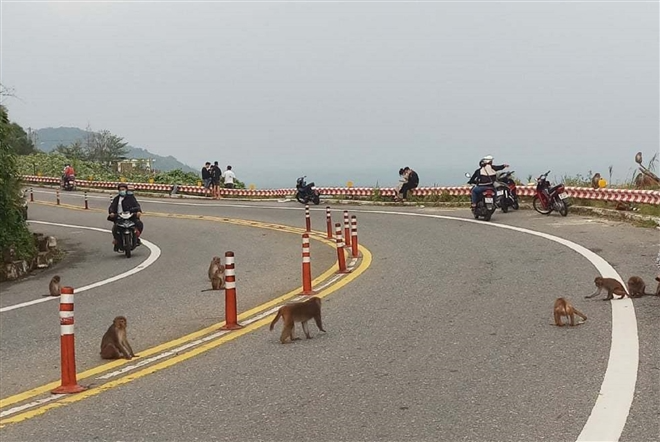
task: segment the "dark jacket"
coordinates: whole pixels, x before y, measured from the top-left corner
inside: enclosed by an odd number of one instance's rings
[[[211,177],[211,173],[207,167],[203,167],[201,171],[201,175],[202,179],[210,179]]]
[[[495,180],[495,175],[481,174],[482,168],[476,169],[467,184],[482,185],[492,185]],[[492,169],[495,171],[503,170],[506,167],[503,165],[491,165]]]
[[[141,208],[134,195],[126,195],[122,202],[122,210],[118,210],[118,204],[120,196],[116,195],[109,206],[108,213],[130,212],[132,213],[141,212]]]
[[[221,179],[222,175],[222,171],[220,167],[213,165],[210,172],[212,180],[215,183],[219,183]]]
[[[408,181],[407,181],[410,187],[413,188],[417,187],[419,183],[419,177],[417,173],[413,170],[412,169],[410,173],[408,176]]]

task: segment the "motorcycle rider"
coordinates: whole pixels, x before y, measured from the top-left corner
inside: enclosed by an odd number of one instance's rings
[[[493,160],[493,156],[487,155],[480,160],[479,165],[479,169],[476,170],[468,182],[470,184],[474,184],[474,186],[471,190],[471,207],[474,208],[480,196],[486,188],[493,187],[496,180],[496,172],[510,166],[508,164],[498,165],[497,166],[492,164]]]
[[[123,183],[119,183],[117,187],[118,191],[118,195],[114,197],[108,209],[109,215],[107,219],[114,223],[118,212],[130,212],[134,215],[132,218],[135,223],[135,226],[137,230],[137,245],[141,245],[140,236],[144,227],[143,223],[140,219],[142,213],[140,205],[134,195],[132,189],[129,193],[129,188],[127,184]],[[116,225],[113,225],[112,232],[114,240],[113,238],[114,251],[118,252],[121,240]]]
[[[62,175],[63,184],[65,185],[75,177],[75,172],[72,166],[68,163],[64,167]]]

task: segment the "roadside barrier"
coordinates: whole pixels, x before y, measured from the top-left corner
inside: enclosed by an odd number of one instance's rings
[[[56,191],[56,204],[59,205],[60,205],[60,193],[59,189],[57,190]]]
[[[311,264],[310,244],[309,233],[302,233],[302,275],[303,289],[302,294],[306,295],[310,295],[314,293],[312,287]]]
[[[357,218],[354,214],[351,217],[351,243],[352,257],[357,258],[359,254],[358,242],[357,227]]]
[[[89,209],[88,202],[88,195],[86,190],[84,193],[84,209],[88,210]]]
[[[660,190],[615,189],[609,188],[593,189],[589,187],[565,187],[569,196],[576,198],[618,202],[627,202],[660,205]],[[322,196],[339,197],[371,197],[375,196],[388,197],[394,196],[397,191],[393,188],[367,187],[317,187]],[[296,189],[220,189],[223,196],[268,198],[295,196]],[[409,192],[415,196],[439,196],[445,194],[453,196],[470,196],[470,186],[445,186],[443,187],[419,187]],[[174,186],[167,184],[132,183],[136,190],[164,192],[172,193]],[[31,175],[22,175],[22,180],[27,183],[38,183],[50,185],[57,185],[61,182],[59,178],[37,176]],[[105,182],[81,180],[76,180],[76,186],[90,188],[115,188],[118,182]],[[196,195],[205,195],[205,189],[199,186],[177,185],[177,193],[182,193]],[[535,186],[517,186],[518,196],[533,196],[535,192]]]
[[[225,325],[220,328],[226,330],[234,330],[243,328],[244,327],[237,322],[237,307],[236,294],[235,271],[234,252],[229,251],[225,253],[225,257]]]
[[[78,393],[87,389],[77,384],[74,331],[74,289],[71,287],[61,287],[59,314],[60,323],[61,367],[61,386],[51,391],[54,394],[67,394]]]
[[[337,273],[349,273],[346,266],[344,247],[344,242],[342,236],[342,229],[340,223],[335,223],[335,236],[337,252],[338,265],[339,269]]]
[[[329,206],[326,206],[326,221],[327,235],[327,239],[333,239],[332,224],[331,214],[331,210]]]
[[[309,232],[311,231],[311,220],[309,206],[307,203],[305,206],[305,217],[306,227],[306,231]]]
[[[350,224],[348,211],[345,210],[343,213],[344,221],[344,239],[345,245],[346,247],[350,247],[351,245]]]

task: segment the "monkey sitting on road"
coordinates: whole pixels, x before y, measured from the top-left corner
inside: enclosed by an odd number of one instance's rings
[[[295,322],[301,322],[303,330],[308,340],[312,338],[308,330],[307,321],[313,318],[320,331],[325,332],[322,325],[321,312],[321,299],[314,296],[303,302],[298,302],[285,305],[280,308],[270,325],[271,332],[281,316],[283,320],[283,328],[280,339],[281,344],[285,344],[287,337],[290,338],[290,342],[301,339],[294,337],[294,328]]]
[[[118,359],[123,357],[129,360],[136,356],[133,351],[127,339],[127,319],[123,316],[117,316],[102,338],[100,355],[104,359]]]
[[[594,279],[594,283],[598,289],[591,295],[584,296],[587,298],[591,298],[600,294],[602,290],[607,290],[608,293],[606,298],[604,299],[605,301],[613,299],[613,294],[615,294],[622,297],[620,299],[624,298],[627,294],[625,289],[622,284],[618,281],[612,278],[603,278],[599,276]]]
[[[563,326],[562,317],[566,316],[569,321],[570,327],[575,325],[574,319],[574,315],[581,317],[585,321],[587,320],[587,316],[583,314],[572,306],[570,302],[564,298],[559,297],[561,298],[557,298],[554,304],[554,318],[556,326]],[[580,321],[577,325],[583,324]]]
[[[46,296],[60,296],[61,294],[61,287],[60,283],[61,279],[59,275],[54,275],[56,276],[53,276],[49,284],[49,295],[43,295]]]
[[[220,262],[220,257],[213,257],[210,265],[208,271],[208,275],[211,282],[212,288],[208,289],[202,290],[202,292],[214,290],[220,290],[225,288],[225,267]]]
[[[632,298],[637,298],[641,297],[645,295],[653,295],[646,292],[646,285],[642,278],[638,276],[631,276],[628,281],[628,286],[629,296]]]

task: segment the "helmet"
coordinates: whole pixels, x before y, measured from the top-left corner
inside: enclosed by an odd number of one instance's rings
[[[493,156],[489,155],[486,156],[482,158],[482,160],[485,163],[492,163],[493,159]]]
[[[118,190],[122,188],[126,188],[128,191],[128,185],[126,183],[122,182],[117,185],[117,188]]]

